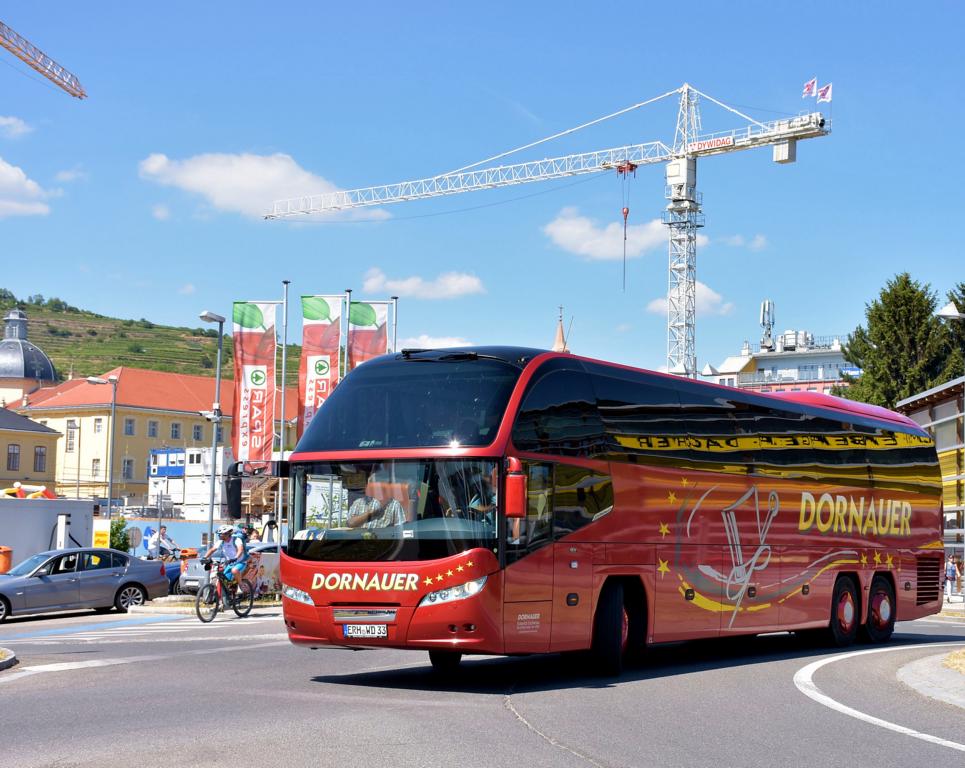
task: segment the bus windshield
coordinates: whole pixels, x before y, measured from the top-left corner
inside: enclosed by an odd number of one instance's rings
[[[317,561],[403,561],[436,559],[480,547],[496,550],[497,462],[491,459],[451,460],[426,459],[361,462],[322,462],[292,466],[292,481],[294,533],[287,550],[291,557]]]
[[[452,446],[485,446],[493,441],[513,388],[520,374],[519,368],[501,360],[454,353],[449,357],[430,359],[393,358],[370,361],[354,370],[334,391],[313,419],[298,445],[299,452]]]

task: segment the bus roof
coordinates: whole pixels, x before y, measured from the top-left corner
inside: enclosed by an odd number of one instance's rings
[[[769,394],[773,397],[806,405],[825,408],[843,412],[892,422],[921,429],[919,425],[911,419],[903,415],[882,407],[815,392],[777,392]]]

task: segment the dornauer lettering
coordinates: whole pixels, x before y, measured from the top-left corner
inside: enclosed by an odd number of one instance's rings
[[[798,530],[802,532],[815,528],[821,533],[845,533],[865,536],[872,534],[879,536],[910,536],[912,532],[911,525],[912,507],[909,502],[896,499],[855,497],[825,493],[817,497],[805,491],[802,495]]]
[[[344,590],[367,591],[408,591],[417,589],[419,578],[417,574],[395,573],[334,573],[326,574],[316,573],[313,577],[311,586],[312,590],[323,589],[331,591]]]

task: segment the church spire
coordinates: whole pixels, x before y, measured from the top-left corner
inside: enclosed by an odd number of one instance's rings
[[[566,340],[563,328],[563,307],[559,306],[559,315],[555,338],[552,348],[552,351],[557,352],[570,352],[566,345]]]

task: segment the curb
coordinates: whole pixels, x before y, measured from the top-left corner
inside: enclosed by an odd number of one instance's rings
[[[965,694],[962,681],[963,675],[955,670],[944,667],[943,660],[949,654],[943,653],[937,655],[926,657],[910,663],[900,668],[896,675],[898,680],[925,696],[965,709]]]
[[[195,615],[195,606],[193,600],[189,603],[169,604],[153,604],[149,603],[141,606],[132,606],[128,609],[128,613],[135,614],[187,615]],[[258,615],[259,609],[273,609],[282,607],[280,602],[274,602],[270,603],[260,603],[255,605],[252,610],[252,615]]]
[[[7,654],[5,658],[0,659],[0,671],[7,669],[17,664],[18,660],[16,654],[8,648],[0,648],[0,652]]]

